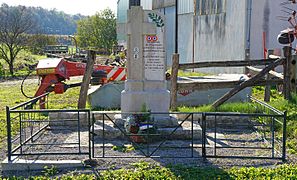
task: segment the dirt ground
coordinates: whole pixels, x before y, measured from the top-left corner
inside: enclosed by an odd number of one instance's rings
[[[192,151],[192,140],[171,140],[159,141],[143,144],[133,144],[129,139],[123,140],[104,140],[94,136],[93,146],[94,151],[93,164],[93,168],[84,167],[75,170],[75,172],[86,173],[93,173],[109,169],[132,168],[131,163],[143,161],[162,166],[175,165],[228,168],[236,166],[251,166],[258,167],[260,166],[269,167],[284,163],[280,160],[259,159],[227,158],[207,158],[205,162],[202,157],[202,148],[201,139],[194,139]],[[214,133],[214,129],[209,129],[207,133],[207,140],[206,151],[207,155],[213,155],[216,150],[216,155],[225,156],[256,156],[258,157],[271,156],[271,149],[260,150],[250,149],[230,149],[231,146],[238,146],[245,147],[249,146],[256,147],[268,147],[271,145],[263,140],[262,136],[251,129],[233,129],[229,131],[225,129],[217,129],[216,141],[217,145],[215,151]],[[23,153],[50,152],[64,152],[73,153],[78,152],[87,153],[89,149],[88,131],[83,127],[79,135],[76,128],[58,127],[47,128],[31,142],[22,149]],[[61,155],[39,155],[37,156],[25,156],[20,158],[28,160],[52,160],[56,161],[63,160],[84,160],[88,159],[88,155],[69,155],[65,156]],[[27,172],[19,171],[18,174],[22,176],[38,175],[41,171],[33,171]],[[1,159],[5,158],[5,147],[0,150]],[[288,156],[288,163],[292,163],[296,160],[293,156]],[[68,169],[58,170],[61,174],[74,170]],[[125,147],[131,146],[135,147],[130,151],[125,151]],[[145,155],[154,153],[152,158],[146,158]],[[275,150],[275,156],[281,157],[281,155]],[[74,143],[78,143],[78,136],[81,141],[80,146]],[[45,143],[50,145],[32,145],[35,144],[43,144]],[[22,136],[28,136],[29,130],[26,135]],[[119,147],[117,150],[115,147]]]

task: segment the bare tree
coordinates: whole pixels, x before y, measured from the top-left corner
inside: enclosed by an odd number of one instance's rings
[[[14,62],[19,52],[26,47],[28,40],[28,34],[34,29],[35,25],[33,19],[28,10],[24,6],[10,7],[6,4],[2,4],[0,8],[0,58],[4,59],[8,63],[9,67],[9,71],[12,76],[14,75]]]

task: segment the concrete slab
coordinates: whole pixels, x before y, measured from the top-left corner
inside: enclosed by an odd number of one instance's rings
[[[29,171],[40,170],[44,170],[44,167],[47,166],[49,167],[54,166],[58,168],[58,169],[73,168],[79,168],[83,167],[83,164],[81,160],[59,160],[55,161],[45,160],[28,160],[16,158],[12,162],[8,162],[8,161],[7,157],[1,164],[2,168],[2,171],[4,175],[8,175],[14,173],[12,172],[21,171]]]

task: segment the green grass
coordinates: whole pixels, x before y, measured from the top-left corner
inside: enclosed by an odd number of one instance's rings
[[[178,72],[178,76],[181,77],[185,77],[200,76],[204,76],[211,75],[209,74],[198,72],[195,71],[195,72],[187,70],[188,71],[180,70]],[[171,74],[171,69],[170,69],[168,70],[166,71]]]
[[[189,71],[185,71],[179,70],[178,72],[178,76],[183,77],[199,76],[205,76],[209,75],[209,74],[198,72]]]
[[[178,107],[178,111],[181,112],[232,112],[249,113],[253,113],[257,111],[253,108],[252,107],[252,103],[247,103],[249,102],[244,103],[240,102],[235,102],[237,103],[226,103],[215,109],[210,105],[204,105],[196,107],[190,107],[184,106]]]
[[[14,76],[18,77],[27,75],[29,71],[30,70],[26,67],[23,68],[24,64],[33,65],[37,63],[38,61],[38,60],[46,58],[46,56],[42,55],[35,55],[25,50],[22,50],[18,55],[14,63],[15,73],[14,71]],[[7,77],[11,77],[11,76],[8,69],[9,69],[8,64],[2,59],[0,59],[0,75],[3,76]]]
[[[64,180],[73,179],[81,180],[94,179],[110,180],[143,179],[153,179],[184,180],[191,180],[202,179],[200,180],[217,179],[241,180],[250,179],[270,179],[274,180],[283,179],[297,179],[297,165],[282,165],[274,167],[264,168],[247,167],[226,169],[222,169],[214,167],[189,167],[181,165],[175,166],[162,167],[158,165],[150,164],[146,162],[139,162],[131,164],[131,168],[124,168],[115,170],[112,166],[107,170],[99,172],[95,175],[96,174],[81,174],[76,172],[72,172],[65,175],[58,175],[58,169],[54,167],[48,168],[43,171],[44,175],[42,176],[29,177],[29,179],[60,179]],[[7,179],[23,179],[25,178],[19,177],[11,177]]]
[[[0,138],[2,139],[7,136],[6,135],[6,112],[5,107],[7,106],[11,108],[23,102],[25,102],[31,100],[23,96],[20,89],[21,81],[6,81],[8,82],[4,82],[0,83]],[[80,88],[76,87],[77,88],[72,88],[68,90],[63,94],[57,94],[51,93],[49,97],[49,109],[77,109],[77,104],[79,96],[79,92]],[[25,82],[24,89],[25,93],[29,96],[34,96],[35,93],[38,87],[37,83],[28,84],[26,83],[32,80],[28,80],[26,81]],[[12,133],[14,133],[18,130],[14,128]],[[17,126],[13,124],[13,127],[17,127]],[[0,146],[2,145],[0,142]],[[89,107],[89,105],[86,106]]]

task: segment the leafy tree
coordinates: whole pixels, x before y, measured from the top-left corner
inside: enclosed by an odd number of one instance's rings
[[[107,52],[111,52],[113,46],[116,42],[116,19],[114,14],[110,9],[106,9],[102,11],[93,16],[78,21],[77,34],[78,42],[79,46],[89,48],[94,48],[102,50],[103,49],[109,51]]]
[[[0,58],[4,59],[4,60],[9,66],[9,71],[12,76],[14,75],[14,62],[19,52],[26,47],[28,41],[28,37],[27,33],[33,30],[35,26],[33,19],[30,14],[24,6],[13,7],[12,9],[7,5],[3,3],[0,9]]]
[[[40,54],[43,50],[46,45],[53,45],[57,44],[57,38],[54,36],[43,34],[35,34],[30,36],[30,42],[28,46],[29,50],[34,54]]]

